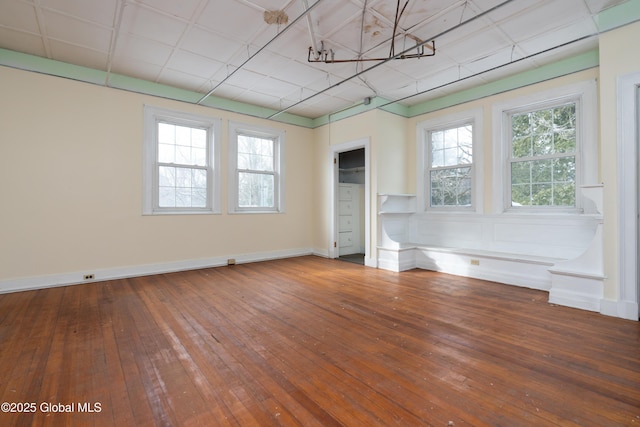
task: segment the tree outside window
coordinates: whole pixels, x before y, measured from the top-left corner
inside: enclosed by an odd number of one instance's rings
[[[473,158],[472,151],[473,133],[471,123],[457,127],[429,132],[429,169],[428,173],[430,197],[430,207],[472,206],[472,162]]]
[[[576,104],[572,103],[540,110],[511,115],[511,206],[539,206],[576,207]]]

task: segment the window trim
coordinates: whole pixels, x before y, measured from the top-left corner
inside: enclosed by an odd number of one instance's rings
[[[144,110],[143,167],[143,215],[208,214],[220,214],[220,139],[221,119],[163,108],[145,105]],[[207,130],[207,151],[208,163],[206,167],[207,173],[207,206],[202,208],[198,207],[173,207],[167,208],[159,206],[159,171],[157,123],[166,122],[172,124],[193,127],[203,128]]]
[[[423,212],[434,213],[483,213],[483,174],[482,170],[483,160],[482,140],[483,132],[483,111],[480,107],[426,120],[417,124],[417,187],[417,201]],[[430,164],[431,160],[430,140],[429,136],[432,132],[462,126],[468,124],[472,124],[472,151],[473,149],[471,168],[471,206],[431,206],[430,199],[431,192],[429,174],[431,170]]]
[[[284,160],[285,148],[285,131],[272,128],[232,121],[230,121],[228,134],[229,140],[229,171],[228,213],[233,214],[256,213],[285,213],[285,164]],[[238,186],[238,176],[241,171],[238,170],[238,161],[237,157],[238,141],[237,139],[238,135],[245,135],[273,139],[274,143],[274,207],[270,208],[260,207],[242,207],[238,206],[239,201]]]
[[[533,93],[493,105],[493,145],[494,157],[493,180],[494,184],[493,203],[494,213],[545,214],[581,214],[584,210],[584,199],[581,194],[580,186],[597,184],[597,142],[598,138],[597,109],[597,83],[594,79]],[[511,206],[511,140],[511,115],[519,113],[528,112],[562,105],[573,102],[576,104],[576,150],[575,154],[576,170],[576,207],[539,206]]]

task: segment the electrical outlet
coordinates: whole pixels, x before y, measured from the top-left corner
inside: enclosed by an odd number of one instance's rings
[[[91,280],[95,279],[95,275],[93,274],[85,274],[83,277],[84,280]]]
[[[471,265],[478,266],[480,265],[480,261],[476,259],[471,259],[470,262]]]
[[[227,260],[227,265],[234,265],[236,264],[236,260],[231,258]]]

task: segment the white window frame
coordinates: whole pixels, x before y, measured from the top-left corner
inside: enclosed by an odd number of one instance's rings
[[[597,115],[597,84],[594,79],[565,86],[537,92],[494,105],[493,110],[493,144],[494,157],[493,180],[494,184],[493,203],[494,213],[552,214],[580,214],[584,212],[584,201],[580,190],[581,186],[597,184],[597,138],[598,134]],[[562,105],[575,101],[576,107],[576,150],[575,154],[576,170],[576,188],[575,207],[540,206],[511,206],[511,118],[513,114],[544,109]]]
[[[429,119],[418,123],[416,128],[417,142],[416,154],[417,160],[417,198],[418,206],[422,207],[423,211],[431,213],[483,213],[483,174],[482,170],[483,160],[482,140],[483,132],[483,112],[482,107],[445,115],[441,117]],[[431,160],[430,134],[435,131],[467,125],[472,125],[472,162],[469,166],[471,167],[471,204],[467,206],[431,206],[430,199],[431,193],[430,182]]]
[[[229,121],[229,180],[228,205],[229,213],[235,214],[244,213],[281,213],[285,212],[285,137],[285,131],[266,127],[237,122]],[[247,135],[270,139],[274,140],[274,207],[239,207],[239,198],[238,177],[240,172],[238,169],[238,135]]]
[[[144,105],[144,112],[143,175],[143,215],[181,214],[220,214],[220,139],[221,119],[163,108]],[[207,203],[205,207],[159,207],[159,170],[160,164],[158,160],[158,122],[164,122],[177,125],[192,127],[203,128],[207,130]]]

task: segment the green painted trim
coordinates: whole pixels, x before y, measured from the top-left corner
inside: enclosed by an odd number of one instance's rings
[[[127,76],[106,72],[27,54],[0,48],[0,66],[4,66],[83,82],[143,94],[195,104],[202,98],[202,94],[195,92]],[[265,119],[277,111],[275,110],[235,101],[228,100],[210,95],[201,105],[231,112]],[[286,124],[310,128],[314,126],[314,119],[287,113],[283,113],[271,120]]]
[[[54,76],[67,78],[100,85],[105,85],[107,77],[106,72],[53,60],[36,56],[5,49],[0,48],[0,65],[2,65],[27,71],[31,71]]]
[[[600,32],[605,32],[636,21],[640,20],[640,0],[629,0],[629,1],[602,11],[598,16],[598,27]]]
[[[109,77],[108,87],[112,88],[125,90],[131,92],[155,96],[184,102],[195,103],[199,99],[198,94],[191,91],[181,89],[145,80],[111,73]]]
[[[435,99],[410,107],[408,117],[413,117],[483,98],[530,85],[599,66],[599,50],[594,50],[585,53],[533,69],[489,83]]]
[[[381,97],[372,97],[370,105],[364,105],[363,103],[344,109],[343,110],[319,117],[313,120],[312,128],[316,128],[327,124],[352,117],[372,110],[377,109],[408,118],[408,107]]]

